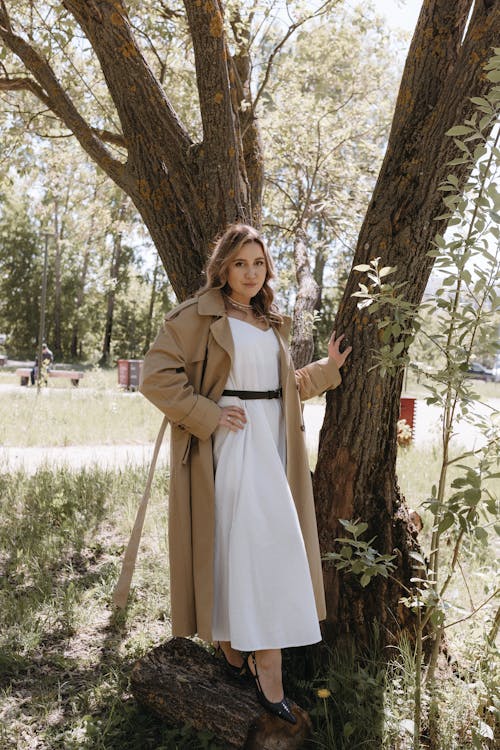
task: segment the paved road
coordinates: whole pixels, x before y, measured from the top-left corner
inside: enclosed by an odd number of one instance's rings
[[[32,447],[28,448],[0,447],[0,471],[11,470],[22,467],[31,474],[40,466],[46,464],[52,466],[65,464],[75,468],[96,464],[102,467],[124,467],[132,465],[141,465],[150,462],[153,450],[153,444],[145,444],[135,445],[106,445],[55,447],[48,448]],[[438,441],[440,432],[440,417],[438,407],[428,406],[422,401],[417,402],[414,442],[416,446],[424,446]],[[304,411],[306,430],[306,438],[310,452],[317,450],[319,434],[323,419],[324,409],[323,404],[306,404]],[[484,434],[466,423],[460,423],[457,427],[457,442],[469,449],[478,447],[485,442]],[[489,399],[488,406],[478,405],[479,412],[489,418],[491,414],[491,407],[500,411],[500,399]],[[159,463],[165,464],[168,460],[168,433],[160,452]]]

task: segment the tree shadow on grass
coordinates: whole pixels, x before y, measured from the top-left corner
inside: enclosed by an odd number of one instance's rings
[[[36,744],[43,748],[67,750],[147,750],[216,748],[207,739],[203,742],[188,728],[182,730],[170,728],[136,703],[129,692],[129,678],[134,662],[164,634],[167,627],[132,598],[133,622],[127,622],[127,613],[112,613],[110,606],[110,596],[120,564],[123,545],[117,542],[109,520],[125,496],[137,496],[144,483],[144,471],[135,469],[123,474],[94,469],[73,472],[63,468],[52,471],[45,467],[29,477],[24,471],[9,476],[0,474],[0,499],[2,518],[0,533],[0,573],[0,620],[3,628],[0,643],[0,710],[6,722],[0,729],[0,745],[24,750]]]

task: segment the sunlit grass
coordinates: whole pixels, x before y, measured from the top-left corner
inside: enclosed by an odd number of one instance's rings
[[[162,414],[140,394],[121,391],[117,386],[113,390],[82,388],[45,388],[38,395],[35,388],[4,392],[0,390],[0,444],[6,446],[54,446],[135,443],[153,442],[161,425]]]
[[[128,676],[134,660],[170,635],[168,569],[166,542],[166,495],[168,475],[158,472],[154,485],[129,606],[126,615],[114,615],[110,603],[124,548],[146,479],[146,467],[116,473],[93,468],[75,473],[62,468],[52,472],[43,469],[30,477],[21,470],[10,476],[0,475],[0,571],[0,747],[24,750],[34,747],[70,749],[90,748],[115,749],[166,747],[200,748],[192,734],[169,729],[137,706],[128,693]]]
[[[147,466],[115,472],[94,467],[76,471],[44,468],[31,475],[23,471],[0,475],[0,747],[29,750],[33,747],[54,750],[197,750],[217,748],[189,731],[169,728],[138,705],[129,693],[128,680],[134,660],[170,636],[169,590],[166,524],[168,476],[165,469],[157,471],[127,614],[114,615],[109,602],[146,478]],[[385,662],[374,652],[361,658],[342,649],[332,651],[330,663],[319,662],[313,683],[296,686],[296,697],[307,700],[316,730],[310,750],[350,750],[362,746],[393,750],[410,747],[408,728],[412,713],[412,649],[402,644],[385,676]],[[493,601],[475,616],[447,632],[448,653],[454,665],[442,679],[440,715],[444,749],[472,750],[474,728],[493,725],[492,702],[498,675],[493,654],[485,652],[485,635],[491,628],[495,610]],[[447,592],[450,622],[483,601],[495,575],[492,549],[476,541],[463,547],[462,567]],[[38,417],[60,437],[63,432],[59,422],[84,403],[92,419],[107,421],[100,414],[115,398],[105,384],[101,390],[47,390],[37,402],[32,392],[21,396],[27,403],[52,406]],[[439,472],[439,449],[411,447],[398,453],[398,480],[409,505],[420,511]],[[117,425],[138,423],[137,413],[127,417],[136,404],[157,418],[153,438],[161,415],[141,397],[116,393]],[[424,511],[424,529],[419,538],[428,555],[429,520]],[[325,708],[331,704],[335,741],[324,722]],[[316,689],[327,685],[333,694],[325,700],[316,696]],[[452,546],[444,546],[443,565],[449,558]],[[0,394],[0,406],[8,414],[4,394]],[[375,728],[379,740],[372,744]],[[498,492],[499,479],[491,489]],[[108,435],[117,435],[110,426]]]

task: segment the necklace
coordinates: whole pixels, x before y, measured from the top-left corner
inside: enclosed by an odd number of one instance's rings
[[[253,306],[251,304],[247,305],[247,304],[240,303],[232,299],[229,295],[225,295],[228,301],[233,307],[242,311],[247,312],[251,310],[253,310]]]

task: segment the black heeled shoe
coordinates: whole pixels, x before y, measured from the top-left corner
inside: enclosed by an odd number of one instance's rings
[[[260,704],[270,713],[292,724],[296,724],[297,720],[293,714],[288,699],[284,696],[281,701],[274,703],[267,699],[262,689],[256,663],[255,655],[252,651],[247,657],[246,662],[246,668],[249,674],[254,678],[257,697]],[[255,671],[255,675],[252,671],[248,661],[251,656]]]
[[[216,648],[216,655],[219,654],[223,662],[225,670],[228,676],[240,682],[245,681],[248,677],[246,660],[244,658],[242,665],[239,667],[230,663],[227,658],[219,642],[218,641]]]

